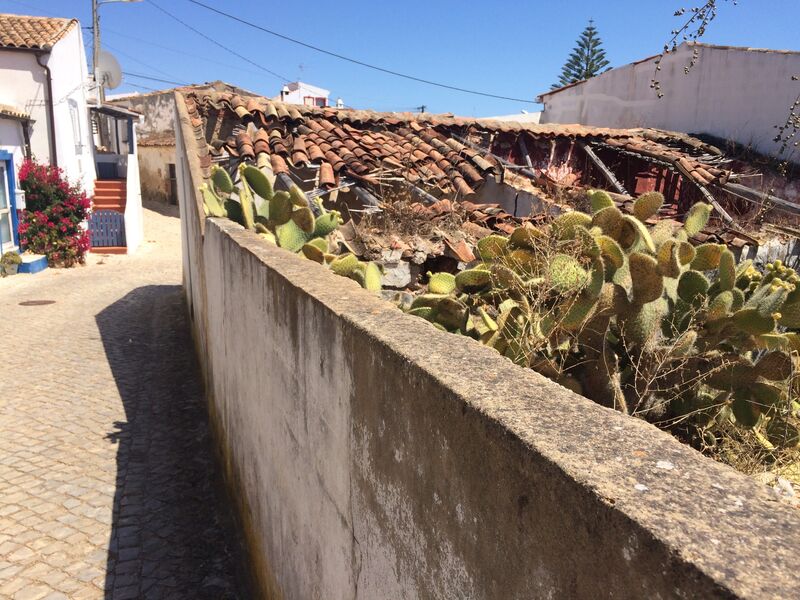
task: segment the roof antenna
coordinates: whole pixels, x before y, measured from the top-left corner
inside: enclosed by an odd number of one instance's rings
[[[421,113],[425,113],[426,111],[427,106],[424,104],[414,108],[417,110]]]

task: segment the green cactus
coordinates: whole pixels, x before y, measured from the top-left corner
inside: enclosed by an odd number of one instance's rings
[[[250,187],[255,193],[266,201],[270,201],[273,196],[273,188],[271,183],[267,176],[257,167],[250,165],[245,165],[244,169],[240,170],[242,175]]]
[[[239,168],[241,183],[238,193],[243,222],[243,226],[247,229],[254,229],[254,223],[255,225],[253,207],[254,203],[251,189],[242,175],[245,169],[248,165],[242,163]]]
[[[330,263],[331,270],[338,275],[348,277],[358,268],[359,262],[355,255],[349,253],[340,256]]]
[[[571,211],[558,216],[552,223],[552,230],[557,239],[563,240],[568,239],[573,239],[575,234],[575,229],[577,226],[590,227],[592,223],[592,217],[584,213],[577,211]]]
[[[433,274],[429,273],[429,278],[428,289],[431,293],[438,294],[452,294],[456,289],[455,276],[450,273],[439,273]]]
[[[290,199],[293,205],[301,208],[309,206],[309,202],[304,192],[296,185],[292,185],[289,190]]]
[[[496,258],[502,255],[510,239],[496,234],[491,234],[479,240],[476,245],[479,257],[483,260],[488,261]]]
[[[291,219],[301,231],[308,234],[312,234],[315,229],[315,218],[310,208],[306,207],[302,207],[294,210],[291,214]]]
[[[491,283],[491,273],[488,269],[476,268],[472,268],[461,272],[456,275],[454,280],[457,288],[460,291],[470,292],[479,291],[488,287]]]
[[[633,208],[634,217],[643,222],[656,215],[658,211],[664,203],[664,196],[659,192],[648,192],[639,196],[634,203]]]
[[[292,208],[288,193],[280,191],[274,194],[272,199],[267,204],[269,208],[269,214],[268,216],[275,225],[283,225],[291,218]]]
[[[629,265],[632,283],[632,302],[636,304],[645,304],[653,301],[661,297],[664,291],[662,275],[658,271],[658,262],[653,257],[639,252],[635,252],[629,256]]]
[[[548,278],[554,288],[560,292],[567,292],[578,291],[587,285],[589,279],[589,275],[576,259],[571,256],[564,254],[556,254],[552,259],[548,267]]]
[[[293,252],[298,252],[309,239],[308,234],[298,227],[294,221],[289,220],[285,223],[276,227],[275,232],[276,237],[279,246]]]
[[[691,264],[691,268],[697,271],[706,271],[716,269],[719,265],[722,254],[725,247],[719,244],[705,243],[695,248],[696,255]]]
[[[697,203],[692,206],[686,216],[684,223],[684,230],[687,236],[691,238],[699,233],[707,224],[711,214],[712,208],[711,206],[703,203]]]
[[[623,215],[621,211],[615,206],[611,206],[600,210],[593,215],[591,225],[600,228],[604,234],[618,241],[622,227]]]
[[[223,217],[227,216],[227,212],[223,206],[222,201],[208,184],[204,183],[199,187],[208,216],[217,217]]]
[[[614,206],[614,203],[608,193],[602,190],[591,190],[587,193],[591,204],[592,213],[596,213],[605,208]]]
[[[685,302],[689,304],[693,303],[698,297],[702,297],[708,292],[710,285],[709,280],[700,272],[690,270],[683,273],[679,278],[677,292],[679,297]]]
[[[228,174],[226,170],[216,165],[212,165],[211,170],[211,178],[214,185],[217,189],[226,194],[231,194],[234,190],[234,185],[229,174]]]

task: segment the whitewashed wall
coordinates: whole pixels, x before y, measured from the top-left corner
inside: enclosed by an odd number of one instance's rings
[[[24,140],[20,122],[15,120],[0,118],[0,151],[5,151],[11,153],[14,159],[15,170],[18,169],[24,157],[23,152]]]
[[[706,46],[698,46],[699,58],[687,75],[683,72],[692,55],[692,47],[684,43],[676,52],[665,56],[658,75],[664,95],[660,100],[650,85],[654,72],[654,63],[651,59],[617,68],[557,93],[542,95],[544,106],[541,123],[578,123],[588,125],[627,128],[645,126],[692,133],[706,133],[742,144],[750,144],[761,153],[774,154],[779,146],[771,140],[775,135],[774,125],[785,123],[790,104],[800,95],[800,81],[792,81],[792,75],[800,75],[800,52],[786,52]]]
[[[50,67],[52,78],[57,151],[59,165],[72,181],[80,181],[87,193],[92,194],[95,175],[86,94],[86,85],[88,81],[88,70],[80,27],[75,27],[56,44],[49,55],[41,60]],[[0,103],[11,105],[28,113],[34,121],[31,136],[31,146],[34,157],[43,162],[51,162],[48,130],[47,89],[45,68],[38,66],[34,52],[14,52],[0,50]]]

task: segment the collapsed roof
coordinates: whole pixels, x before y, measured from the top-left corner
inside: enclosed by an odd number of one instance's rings
[[[629,196],[656,189],[667,197],[659,217],[680,219],[694,202],[705,200],[714,204],[722,220],[700,236],[737,246],[757,245],[757,241],[739,227],[718,200],[738,178],[729,168],[731,162],[715,147],[684,134],[652,129],[613,129],[572,125],[502,122],[423,113],[384,113],[362,110],[323,108],[286,104],[259,97],[244,97],[228,92],[190,91],[183,97],[197,134],[201,163],[206,170],[213,161],[249,161],[271,170],[274,176],[290,178],[315,197],[340,188],[355,190],[358,201],[374,208],[389,189],[405,189],[424,206],[446,199],[469,207],[494,202],[502,186],[543,200],[546,204],[559,205],[563,190],[595,186],[618,193],[617,200],[624,209]],[[500,203],[503,209],[516,216],[529,216],[532,203],[520,203],[515,195],[511,202]]]

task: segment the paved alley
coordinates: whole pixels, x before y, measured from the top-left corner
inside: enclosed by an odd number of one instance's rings
[[[139,252],[131,257],[90,255],[87,266],[0,279],[0,344],[5,349],[0,367],[0,599],[247,598],[237,582],[241,581],[239,547],[220,489],[219,475],[212,459],[206,414],[182,301],[179,219],[169,209],[145,210],[145,240]]]

